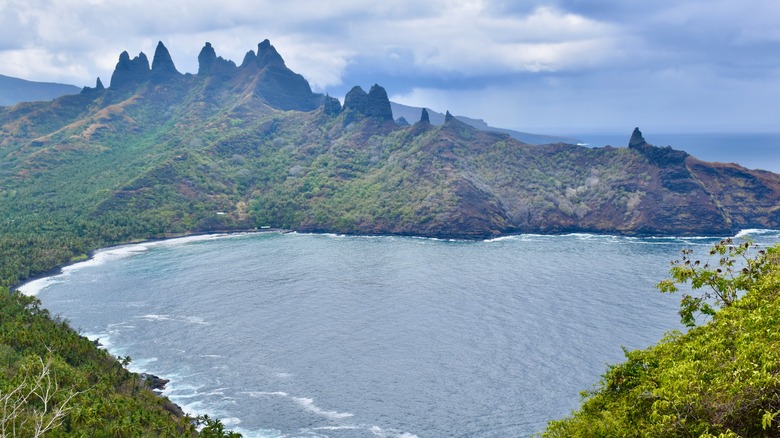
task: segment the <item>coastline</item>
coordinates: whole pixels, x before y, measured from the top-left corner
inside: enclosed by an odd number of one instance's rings
[[[190,242],[206,241],[216,239],[272,233],[328,236],[343,237],[397,237],[468,242],[474,242],[476,239],[443,239],[432,237],[388,235],[359,235],[328,233],[300,233],[275,229],[273,230],[254,230],[223,232],[182,234],[168,237],[133,241],[109,246],[90,251],[88,260],[81,260],[58,267],[55,274],[27,281],[17,289],[24,293],[23,287],[36,281],[58,276],[67,273],[68,268],[78,269],[80,264],[90,264],[113,260],[111,257],[100,260],[96,260],[101,254],[108,255],[114,250],[120,250],[119,258],[146,251],[151,248],[168,245],[178,245]],[[549,234],[541,234],[524,233],[520,234],[509,234],[491,239],[479,239],[480,243],[527,237],[548,237],[565,236],[580,237],[584,239],[597,238],[615,238],[638,239],[634,236],[624,236],[613,234],[583,233]],[[177,407],[184,416],[195,417],[208,412],[200,412],[193,410],[186,411],[164,392],[153,391],[173,406]],[[756,229],[746,229],[731,237],[778,233],[780,230]],[[649,239],[716,239],[730,236],[700,236],[696,237],[686,236],[656,236]],[[132,372],[138,375],[147,374],[158,380],[165,380],[171,376],[162,375],[162,378],[154,376],[148,366],[141,365]],[[173,387],[167,389],[175,389],[175,381]],[[98,348],[109,349],[102,346]]]
[[[86,254],[86,258],[81,258],[52,268],[27,278],[9,288],[10,291],[18,291],[27,296],[35,296],[45,286],[44,281],[66,274],[69,269],[75,269],[82,265],[91,265],[99,262],[94,259],[101,254],[105,254],[111,251],[143,246],[145,248],[136,252],[140,252],[155,246],[184,243],[194,241],[208,240],[217,238],[244,235],[271,233],[287,234],[292,231],[283,229],[248,229],[246,230],[230,230],[192,233],[174,233],[160,237],[132,240],[109,245],[91,250]]]
[[[125,256],[133,252],[145,251],[151,247],[162,245],[171,245],[218,238],[267,233],[346,236],[359,237],[400,237],[430,239],[443,241],[464,242],[493,242],[523,236],[593,236],[616,237],[632,239],[706,239],[741,238],[755,234],[764,234],[774,232],[780,232],[780,230],[752,228],[740,230],[732,236],[714,235],[689,236],[683,235],[631,235],[620,233],[573,232],[557,233],[509,233],[493,237],[473,238],[400,234],[363,234],[297,231],[278,228],[268,229],[218,230],[205,232],[183,233],[173,233],[160,237],[133,240],[114,244],[92,250],[88,252],[85,259],[80,259],[58,266],[25,279],[9,288],[10,292],[16,290],[27,296],[34,296],[55,278],[66,274],[69,269],[76,269],[81,265],[89,265],[101,262],[96,260],[97,255],[107,254],[113,250],[137,247],[143,247],[138,251],[129,251],[119,257]]]

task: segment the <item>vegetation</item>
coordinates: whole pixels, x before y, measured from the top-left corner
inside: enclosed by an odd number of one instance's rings
[[[680,300],[682,321],[693,327],[687,333],[671,332],[657,345],[646,350],[626,351],[626,362],[611,366],[593,391],[584,392],[582,407],[568,418],[550,422],[544,437],[596,436],[775,437],[780,436],[780,287],[780,246],[758,251],[749,243],[736,244],[728,240],[715,246],[710,254],[719,258],[715,265],[691,259],[691,251],[685,250],[683,260],[673,262],[672,279],[661,282],[660,289],[671,293],[679,284],[690,282],[693,289]],[[712,318],[706,324],[694,327],[694,313]],[[701,288],[706,288],[699,297],[691,294]]]
[[[6,407],[5,434],[29,436],[47,429],[49,435],[101,436],[186,435],[194,433],[189,421],[169,414],[167,401],[146,390],[135,375],[41,308],[36,300],[10,292],[16,284],[87,256],[96,248],[140,239],[163,238],[180,234],[275,227],[307,231],[479,238],[517,232],[554,233],[580,231],[632,234],[725,234],[741,227],[779,227],[780,176],[735,166],[699,162],[683,152],[644,144],[631,148],[588,148],[562,144],[536,146],[520,143],[505,135],[478,131],[454,119],[439,127],[422,122],[404,128],[385,117],[371,117],[311,93],[301,77],[283,69],[281,57],[265,42],[257,62],[196,75],[127,77],[123,86],[89,90],[49,102],[26,103],[0,108],[0,337],[0,399]],[[704,271],[678,270],[675,275],[719,287],[722,280],[751,290],[739,301],[729,290],[717,298],[728,304],[717,314],[708,302],[712,295],[688,299],[683,318],[701,312],[713,316],[713,325],[739,309],[772,272],[755,277],[755,284],[711,275],[704,280]],[[615,367],[610,373],[632,376],[656,369],[637,353],[630,353],[629,365]],[[205,419],[204,435],[219,436],[228,433],[218,421]],[[636,383],[648,397],[641,402],[655,404],[654,392]],[[774,426],[774,409],[765,411],[770,426]],[[308,111],[324,99],[330,106]],[[622,376],[618,394],[629,390]],[[718,402],[723,394],[711,392],[709,397]],[[699,334],[699,328],[674,339]]]
[[[166,399],[158,396],[148,389],[139,377],[124,368],[129,359],[121,363],[70,328],[66,322],[50,315],[47,310],[41,308],[38,299],[6,291],[0,294],[0,436],[16,437],[49,436],[106,436],[196,436],[195,428],[188,418],[177,415],[175,407]]]

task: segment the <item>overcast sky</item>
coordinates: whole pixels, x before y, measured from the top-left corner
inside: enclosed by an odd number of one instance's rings
[[[315,91],[326,92],[341,99],[351,86],[384,85],[393,101],[483,119],[495,126],[542,133],[629,132],[636,125],[649,132],[780,131],[780,0],[541,0],[537,1],[371,0],[306,1],[224,0],[220,2],[181,0],[0,0],[0,74],[30,79],[92,86],[99,75],[107,87],[120,53],[126,49],[133,57],[143,50],[151,59],[158,39],[167,46],[179,71],[197,72],[197,53],[208,40],[220,55],[240,63],[245,53],[267,37],[282,55],[288,66],[308,79]]]

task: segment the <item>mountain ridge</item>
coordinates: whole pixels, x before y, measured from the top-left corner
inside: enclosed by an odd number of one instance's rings
[[[7,76],[0,74],[0,106],[7,106],[15,104],[22,101],[49,101],[63,95],[76,94],[80,91],[80,88],[72,85],[48,82],[38,82]]]
[[[588,148],[562,142],[540,145],[525,144],[504,133],[480,131],[447,112],[441,125],[431,124],[431,112],[423,110],[404,127],[393,119],[392,106],[383,87],[376,84],[367,92],[356,86],[340,103],[338,99],[312,92],[305,79],[291,70],[267,39],[238,64],[220,57],[208,42],[201,51],[199,74],[179,74],[163,43],[158,44],[151,66],[143,52],[131,59],[127,52],[121,53],[109,87],[85,87],[80,94],[60,97],[52,102],[23,103],[0,109],[0,196],[3,200],[0,214],[31,226],[51,220],[80,224],[85,240],[103,243],[181,233],[253,229],[268,226],[304,231],[361,234],[390,234],[477,239],[509,234],[586,232],[631,235],[732,235],[744,228],[776,228],[780,226],[780,175],[749,170],[737,165],[706,163],[670,147],[659,148],[646,143],[637,128],[625,147]],[[78,250],[61,248],[75,256]]]

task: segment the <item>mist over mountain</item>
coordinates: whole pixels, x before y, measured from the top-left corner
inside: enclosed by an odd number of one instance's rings
[[[0,75],[0,106],[12,105],[20,102],[43,101],[48,101],[63,95],[76,94],[80,91],[80,88],[72,85],[53,83],[28,81],[23,79]]]

